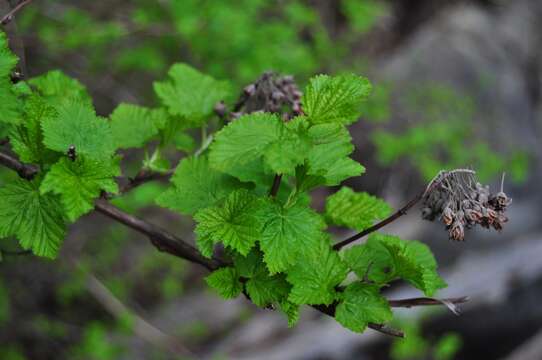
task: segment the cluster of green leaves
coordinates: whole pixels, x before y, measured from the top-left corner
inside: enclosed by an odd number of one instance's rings
[[[372,88],[366,79],[354,75],[330,76],[320,75],[311,79],[304,92],[304,115],[285,122],[277,115],[270,113],[256,113],[244,115],[228,124],[214,134],[214,139],[207,151],[182,159],[171,180],[172,184],[157,200],[157,204],[194,217],[196,224],[196,245],[204,256],[211,257],[217,244],[223,246],[231,260],[231,266],[220,268],[207,277],[207,283],[227,300],[245,293],[258,307],[277,306],[288,316],[290,326],[298,320],[300,305],[336,305],[336,320],[353,331],[363,332],[369,323],[383,323],[392,319],[392,312],[385,298],[380,295],[380,289],[391,281],[404,279],[429,296],[446,285],[436,272],[436,263],[429,249],[416,241],[406,242],[396,237],[376,234],[364,245],[358,245],[340,253],[332,249],[330,235],[324,230],[331,224],[360,230],[387,216],[391,209],[384,201],[365,193],[358,193],[346,187],[327,198],[326,214],[320,214],[309,206],[307,192],[316,187],[337,185],[346,179],[364,173],[364,168],[349,156],[353,150],[347,126],[360,117],[361,104],[369,95]],[[175,110],[179,101],[174,93],[163,92],[162,101]],[[273,178],[281,175],[281,192],[276,196],[268,194]],[[357,280],[346,282],[347,275],[352,272]]]
[[[203,138],[198,150],[191,149],[176,167],[170,186],[157,200],[158,204],[196,219],[196,245],[204,256],[212,257],[217,244],[224,247],[231,265],[220,268],[207,277],[207,283],[226,299],[245,293],[256,305],[263,307],[275,305],[287,315],[290,326],[298,320],[300,305],[335,305],[337,321],[352,331],[363,332],[369,323],[383,323],[392,319],[392,311],[379,290],[393,280],[404,279],[428,296],[446,285],[437,273],[435,260],[426,246],[414,241],[407,242],[392,236],[374,234],[364,245],[358,245],[340,253],[332,248],[331,236],[324,230],[331,224],[361,230],[388,215],[390,208],[380,199],[345,187],[327,199],[326,214],[321,214],[310,207],[308,192],[316,187],[338,185],[348,178],[362,174],[366,169],[349,156],[354,149],[347,126],[359,119],[361,106],[372,90],[368,79],[354,75],[329,76],[320,75],[311,79],[303,94],[304,114],[286,122],[275,113],[247,113],[216,130],[212,137]],[[154,148],[154,153],[143,162],[152,171],[169,170],[169,163],[160,155],[167,147],[178,149],[187,129],[199,127],[206,129],[213,117],[213,105],[219,101],[230,99],[231,87],[183,64],[176,64],[170,69],[169,79],[153,84],[160,105],[152,109],[130,104],[122,104],[107,118],[97,116],[90,98],[81,84],[59,72],[52,72],[16,86],[5,84],[22,106],[9,123],[13,149],[24,161],[39,165],[40,173],[32,180],[16,180],[0,188],[0,236],[16,236],[22,247],[42,256],[55,258],[64,237],[66,226],[91,210],[95,199],[103,192],[114,194],[119,190],[114,178],[120,174],[117,150],[127,148]],[[280,180],[280,193],[268,193],[274,178]],[[5,79],[14,65],[13,60],[3,73]],[[348,273],[354,274],[347,282]]]
[[[8,49],[5,34],[0,32],[0,91],[6,94],[1,98],[2,116],[0,122],[9,138],[13,150],[22,161],[38,165],[41,171],[32,181],[16,180],[0,187],[1,202],[0,207],[0,237],[15,236],[24,249],[31,249],[35,255],[55,258],[65,235],[67,225],[93,209],[95,200],[103,192],[114,194],[118,192],[118,186],[114,178],[120,174],[120,157],[115,153],[118,149],[141,147],[153,140],[159,140],[150,160],[146,160],[146,166],[155,171],[169,168],[168,164],[164,165],[160,154],[167,146],[186,149],[191,147],[183,130],[193,126],[182,115],[163,107],[147,108],[132,104],[120,104],[108,119],[96,115],[91,98],[82,84],[58,71],[52,71],[41,76],[13,85],[9,79],[18,59]],[[172,75],[173,79],[181,77],[199,85],[203,92],[192,97],[198,116],[208,116],[213,109],[201,104],[197,100],[213,101],[206,92],[214,88],[215,83],[203,83],[208,78],[192,69],[182,68]],[[176,91],[186,91],[186,86],[175,87]],[[67,155],[72,148],[75,156]]]

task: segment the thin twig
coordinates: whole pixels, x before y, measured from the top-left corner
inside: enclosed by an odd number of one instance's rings
[[[0,164],[13,170],[17,172],[20,177],[25,179],[30,180],[38,173],[38,169],[35,165],[24,164],[13,157],[0,151]]]
[[[4,26],[5,25],[12,21],[16,13],[20,10],[25,6],[31,3],[32,0],[23,0],[9,12],[0,20],[0,25]]]
[[[469,301],[469,298],[465,296],[465,297],[439,299],[424,297],[407,299],[393,300],[388,300],[390,307],[396,307],[409,308],[417,306],[445,305],[446,303],[455,304],[461,304]]]
[[[282,178],[282,175],[280,174],[276,174],[273,180],[273,183],[271,188],[269,194],[271,197],[276,197],[276,196],[278,193],[280,186]]]
[[[135,188],[148,182],[156,180],[169,179],[175,171],[171,170],[164,173],[153,172],[145,171],[140,171],[136,176],[132,178],[119,178],[122,182],[124,179],[125,185],[120,186],[120,193],[123,194]]]
[[[383,324],[368,323],[368,327],[374,330],[390,336],[398,337],[403,338],[405,334],[401,331]],[[336,306],[338,304],[333,304],[328,306],[324,305],[312,305],[313,308],[329,316],[333,317],[335,316]]]
[[[406,215],[408,211],[422,199],[431,191],[449,176],[459,172],[465,172],[474,173],[474,171],[467,169],[458,169],[439,173],[420,193],[401,208],[385,219],[362,231],[332,246],[334,250],[339,250],[343,247],[376,231],[385,226],[393,222],[402,216]]]
[[[147,222],[137,217],[124,212],[103,199],[98,199],[95,203],[95,210],[133,229],[149,237],[153,245],[160,251],[166,252],[189,261],[199,264],[212,271],[224,265],[223,262],[217,259],[209,259],[201,255],[197,249],[193,247],[183,240],[153,224]]]
[[[125,305],[98,279],[90,273],[85,272],[87,277],[87,281],[86,285],[87,289],[104,308],[115,317],[122,318],[128,315],[134,320],[132,329],[137,336],[155,346],[159,348],[165,349],[174,354],[179,355],[194,355],[184,346],[180,342],[177,338],[165,333],[151,324],[147,321],[131,310]]]
[[[0,252],[1,255],[16,256],[22,256],[31,255],[33,251],[29,250],[20,250],[16,251],[6,250],[1,249]]]

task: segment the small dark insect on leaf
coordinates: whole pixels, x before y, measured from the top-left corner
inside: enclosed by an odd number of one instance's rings
[[[75,161],[77,156],[76,151],[76,149],[74,145],[70,145],[66,153],[68,157],[71,161]]]

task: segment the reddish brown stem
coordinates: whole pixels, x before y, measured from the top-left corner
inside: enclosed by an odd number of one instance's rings
[[[31,3],[32,0],[25,0],[23,1],[22,1],[9,12],[4,16],[2,18],[0,21],[0,25],[4,26],[5,25],[12,21],[16,13],[22,9],[25,6]]]

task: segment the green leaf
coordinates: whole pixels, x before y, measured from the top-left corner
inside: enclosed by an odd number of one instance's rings
[[[157,204],[164,207],[177,211],[182,214],[192,215],[201,209],[211,206],[234,190],[242,186],[238,180],[228,175],[219,172],[209,167],[209,162],[206,156],[184,158],[177,167],[171,181],[174,185],[157,198]]]
[[[214,271],[204,279],[210,287],[217,291],[219,295],[226,299],[231,299],[235,298],[241,294],[243,286],[239,279],[238,275],[235,269],[231,267],[225,267]]]
[[[39,182],[35,180],[31,182],[22,180],[16,180],[0,189],[0,233],[0,237],[16,236],[24,249],[31,249],[34,254],[55,259],[65,234],[65,227],[61,210],[61,205],[55,196],[50,194],[42,195],[39,190]]]
[[[253,195],[247,190],[243,189],[239,189],[231,193],[221,204],[198,211],[194,217],[197,223],[196,232],[198,239],[203,238],[206,245],[209,240],[215,244],[221,242],[227,247],[237,251],[243,255],[247,255],[261,235],[261,224],[256,214],[260,204],[257,197]]]
[[[6,34],[0,30],[0,79],[5,79],[9,77],[11,73],[18,61],[18,58],[10,50],[8,46],[8,40]],[[1,98],[2,100],[5,98]]]
[[[52,106],[56,107],[67,101],[74,101],[79,103],[83,103],[89,107],[92,107],[92,100],[85,87],[77,80],[66,75],[62,71],[54,70],[33,78],[27,82],[38,91]]]
[[[288,270],[287,279],[292,285],[292,289],[288,299],[295,304],[323,304],[328,305],[334,302],[338,298],[338,294],[335,288],[345,279],[348,272],[348,268],[341,260],[337,252],[332,249],[328,238],[321,236],[318,244],[306,250],[307,254],[292,267]]]
[[[299,311],[300,306],[296,304],[294,304],[288,301],[286,301],[282,303],[281,302],[280,307],[281,311],[287,316],[288,322],[288,327],[290,328],[294,327],[299,320],[300,316]]]
[[[283,271],[300,262],[305,258],[305,253],[314,247],[318,247],[325,224],[320,215],[303,203],[299,202],[290,207],[284,207],[278,203],[268,199],[263,205],[260,215],[264,225],[263,232],[261,239],[261,248],[264,253],[264,260],[270,272],[275,273]]]
[[[19,100],[13,91],[13,87],[10,80],[7,78],[0,78],[0,123],[16,124],[20,123],[21,118],[19,110],[20,104]]]
[[[261,307],[265,307],[274,303],[279,304],[285,302],[291,287],[283,274],[271,275],[268,271],[262,260],[263,254],[257,248],[253,248],[246,256],[236,253],[234,256],[234,264],[238,274],[247,279],[245,286],[247,292],[252,301],[257,305]]]
[[[329,186],[336,185],[347,178],[361,175],[365,170],[361,165],[348,157],[354,149],[349,132],[345,127],[339,124],[322,124],[313,126],[308,131],[308,135],[312,143],[312,147],[307,160],[306,173],[304,180],[304,187],[309,188],[318,185],[327,185]]]
[[[101,160],[110,158],[114,151],[111,129],[107,120],[96,116],[93,108],[87,104],[76,101],[67,101],[57,107],[58,115],[55,117],[43,119],[42,124],[44,139],[44,143],[49,149],[64,153],[73,145],[77,154],[81,154],[90,158]]]
[[[331,223],[360,231],[365,229],[372,225],[376,221],[384,218],[389,215],[392,209],[387,203],[382,200],[363,192],[359,193],[354,192],[350,187],[342,187],[339,191],[327,198],[326,203],[326,217]]]
[[[153,137],[158,134],[158,132],[164,125],[167,120],[167,114],[159,109],[151,109],[135,105],[122,103],[118,106],[110,116],[113,141],[116,148],[134,148],[142,146]]]
[[[342,294],[340,303],[336,306],[335,319],[345,327],[355,332],[363,332],[369,323],[381,324],[391,320],[393,315],[388,302],[385,298],[380,295],[378,286],[363,284],[358,282],[348,285]]]
[[[288,295],[291,285],[287,282],[283,274],[279,274],[271,276],[263,265],[258,272],[245,283],[246,290],[250,298],[257,306],[264,307],[268,306],[269,304],[278,303],[286,299]]]
[[[154,90],[162,102],[168,109],[171,114],[181,116],[187,120],[192,127],[200,126],[205,123],[206,118],[212,114],[216,104],[229,96],[230,88],[227,82],[218,81],[209,76],[203,74],[191,67],[185,64],[180,63],[172,66],[168,73],[170,80],[154,83]]]
[[[277,115],[266,113],[255,113],[240,117],[218,132],[210,149],[210,160],[212,167],[235,176],[242,178],[243,174],[238,171],[242,166],[253,164],[263,157],[266,163],[274,173],[284,173],[293,174],[296,165],[303,163],[308,149],[308,141],[301,138],[297,132],[288,128]]]
[[[46,118],[53,118],[57,115],[56,111],[37,95],[33,95],[27,99],[24,105],[24,120],[21,125],[14,127],[10,135],[10,144],[19,157],[21,161],[29,163],[47,163],[56,161],[57,154],[46,148],[43,144],[43,138],[41,126],[41,122]]]
[[[415,287],[421,290],[428,296],[433,296],[437,290],[446,287],[446,282],[437,274],[437,264],[429,248],[424,244],[417,241],[405,241],[395,236],[372,233],[365,244],[354,246],[344,251],[344,260],[355,273],[361,278],[366,278],[379,284],[386,283],[398,278],[408,281]]]
[[[94,208],[94,201],[100,194],[102,190],[111,193],[118,193],[118,186],[113,177],[120,175],[120,170],[114,162],[97,161],[79,156],[74,162],[67,158],[61,158],[57,163],[52,166],[50,170],[46,175],[40,187],[41,194],[45,194],[50,192],[61,195],[61,199],[68,217],[72,221],[74,221]]]
[[[330,123],[349,124],[356,121],[360,115],[360,110],[361,102],[367,98],[371,91],[371,85],[367,79],[356,75],[351,74],[333,77],[325,75],[319,75],[311,79],[309,84],[305,89],[302,102],[305,113],[313,124]]]

